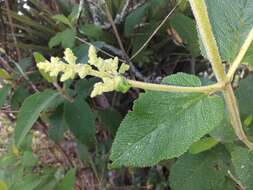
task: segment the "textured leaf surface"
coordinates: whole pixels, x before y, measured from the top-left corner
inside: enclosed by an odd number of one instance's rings
[[[245,190],[253,190],[253,154],[252,150],[251,153],[248,149],[240,147],[237,147],[232,153],[232,162],[234,166],[235,170],[235,173],[237,178],[242,184],[245,188]]]
[[[59,94],[57,92],[49,90],[45,90],[47,91],[41,92],[35,93],[35,94],[28,97],[24,102],[19,111],[17,122],[15,128],[14,139],[15,137],[15,142],[18,146],[23,141],[26,135],[29,131],[38,118],[41,112],[47,108],[58,98],[59,98]]]
[[[152,92],[146,92],[140,96],[138,100],[134,103],[133,111],[127,115],[121,124],[112,147],[111,159],[113,162],[111,167],[118,167],[123,165],[128,166],[150,166],[162,160],[177,157],[186,152],[190,145],[197,141],[203,136],[219,125],[223,117],[224,107],[223,100],[217,96],[209,96],[204,94],[192,93],[174,93]],[[200,80],[196,77],[191,75],[181,73],[176,75],[172,75],[166,78],[163,82],[177,85],[186,86],[200,86],[201,84]]]
[[[86,145],[93,145],[95,138],[95,119],[93,114],[89,106],[80,95],[79,97],[77,97],[73,103],[67,102],[65,103],[64,110],[64,117],[67,125],[71,131],[80,142]]]
[[[224,149],[220,150],[221,146],[213,150],[203,153],[197,155],[193,155],[187,154],[178,159],[176,163],[172,167],[170,177],[170,183],[173,190],[223,190],[228,185],[226,181],[226,171],[227,171],[226,167],[225,162],[228,158],[226,154]]]
[[[230,62],[234,59],[252,27],[253,27],[253,1],[251,0],[206,0],[207,7],[212,27],[219,49],[221,55],[223,59]]]
[[[241,80],[239,84],[239,88],[236,91],[236,95],[238,100],[241,116],[247,116],[253,113],[253,101],[251,101],[253,94],[253,76],[251,75],[245,79]]]

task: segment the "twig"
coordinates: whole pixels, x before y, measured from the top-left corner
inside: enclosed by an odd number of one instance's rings
[[[225,70],[222,64],[221,58],[218,49],[211,26],[209,19],[206,5],[204,0],[189,0],[191,6],[197,23],[201,38],[209,59],[218,82],[224,83],[224,87],[223,92],[225,100],[230,117],[231,123],[237,136],[249,149],[253,150],[253,143],[250,142],[247,137],[243,130],[239,112],[236,100],[233,89],[229,80],[225,73]]]
[[[239,186],[240,190],[245,190],[245,188],[239,180],[235,178],[235,177],[231,172],[229,169],[227,172],[230,178]]]
[[[115,19],[114,20],[115,23],[121,23],[122,22],[124,17],[125,17],[129,3],[130,3],[130,0],[126,0],[126,1],[123,7],[121,12],[118,14],[117,14]]]
[[[97,47],[91,43],[81,38],[77,37],[75,37],[75,38],[84,43],[90,46],[94,46],[95,48],[96,49],[103,53],[104,54],[112,58],[116,57],[114,56],[100,48]],[[118,59],[120,60],[119,61],[124,62],[126,61],[122,59]]]
[[[135,76],[140,79],[143,80],[145,80],[143,76],[137,69],[131,61],[131,60],[127,54],[126,51],[124,47],[121,39],[116,26],[114,22],[111,14],[107,5],[106,3],[105,5],[105,9],[107,17],[112,26],[114,34],[115,34],[116,38],[120,48],[124,55],[124,57],[127,62],[130,66],[132,72],[134,72]]]
[[[7,55],[5,55],[9,61],[13,62],[11,63],[15,63],[14,64],[17,68],[20,73],[29,84],[35,92],[38,92],[39,90],[37,88],[32,82],[20,66],[17,62]],[[3,59],[1,56],[0,59],[4,60]]]
[[[12,18],[9,12],[10,10],[10,8],[8,0],[5,0],[5,5],[7,9],[7,15],[10,25],[11,33],[14,43],[16,47],[16,49],[18,60],[19,62],[21,59],[21,54],[19,49],[17,45],[17,40],[15,35],[14,28],[12,22],[13,24]]]
[[[131,56],[130,60],[134,59],[145,47],[151,40],[154,36],[164,24],[174,11],[181,2],[180,0],[175,6],[167,15],[158,26],[154,31],[149,37],[144,44],[140,47],[136,53],[133,53],[135,54]]]
[[[241,47],[239,52],[232,64],[229,70],[227,75],[230,80],[232,80],[233,76],[241,62],[247,51],[252,43],[253,39],[253,28],[252,28],[242,46],[243,47]]]
[[[61,88],[57,82],[53,82],[54,87],[59,91],[60,95],[66,99],[70,102],[73,102],[74,101],[73,97],[69,96],[63,88]]]
[[[140,88],[146,90],[158,91],[171,92],[188,92],[190,93],[195,92],[202,93],[206,93],[208,94],[213,92],[220,91],[224,88],[224,83],[218,83],[210,85],[197,87],[191,87],[177,86],[161,84],[158,84],[143,82],[131,80],[127,80],[131,87]]]

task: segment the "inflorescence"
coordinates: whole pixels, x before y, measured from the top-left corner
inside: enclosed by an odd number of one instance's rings
[[[60,81],[65,81],[69,79],[74,79],[77,74],[82,79],[88,76],[94,76],[102,79],[102,82],[96,82],[90,96],[93,97],[100,95],[104,92],[108,92],[116,90],[124,93],[130,88],[130,84],[128,83],[126,79],[123,75],[129,68],[128,64],[122,63],[119,68],[119,62],[117,57],[108,59],[103,59],[98,57],[94,46],[90,46],[88,53],[88,64],[76,63],[77,58],[69,48],[64,51],[64,55],[63,59],[56,57],[51,57],[50,62],[48,60],[38,63],[37,66],[39,69],[44,71],[52,77],[57,77],[60,73],[61,75]]]

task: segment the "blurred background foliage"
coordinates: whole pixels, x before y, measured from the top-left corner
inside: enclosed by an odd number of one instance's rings
[[[107,169],[110,163],[108,157],[112,142],[118,127],[123,117],[131,108],[133,102],[141,91],[137,89],[131,89],[125,94],[113,92],[91,99],[89,96],[92,86],[97,79],[91,78],[80,80],[67,81],[63,83],[52,82],[47,76],[42,77],[36,67],[36,61],[53,56],[61,56],[64,48],[71,48],[77,57],[79,62],[85,64],[87,60],[87,50],[91,43],[97,48],[99,55],[105,58],[118,56],[122,62],[128,63],[131,67],[128,78],[157,83],[165,76],[179,71],[198,75],[212,79],[212,74],[207,62],[200,55],[196,27],[187,1],[167,0],[45,0],[0,0],[0,99],[1,112],[0,143],[0,189],[39,190],[59,189],[64,190],[75,189],[79,190],[84,189],[90,190],[95,189],[170,189],[169,173],[173,160],[163,162],[153,167],[140,169],[132,168],[124,168],[116,170]],[[33,125],[32,129],[18,148],[13,143],[13,127],[17,118],[18,112],[25,99],[36,92],[44,91],[48,89],[54,89],[60,92],[62,96],[43,112]],[[34,102],[33,106],[41,106],[38,102]],[[41,98],[48,98],[52,95],[48,95]],[[74,101],[69,103],[69,99]]]

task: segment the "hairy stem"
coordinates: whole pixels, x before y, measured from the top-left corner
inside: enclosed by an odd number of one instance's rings
[[[224,86],[223,83],[217,83],[212,85],[196,87],[191,87],[177,86],[162,84],[158,84],[143,82],[131,80],[127,79],[128,83],[132,86],[130,87],[138,88],[146,90],[158,91],[171,92],[188,92],[204,93],[208,93],[208,94],[213,92],[220,91],[222,90]]]
[[[240,64],[247,51],[251,44],[253,40],[253,28],[252,28],[248,35],[239,52],[232,64],[229,70],[227,75],[230,80],[232,80],[234,75],[236,71],[236,70]]]
[[[253,149],[253,145],[247,138],[243,130],[241,122],[238,108],[237,104],[231,84],[225,73],[220,56],[218,49],[217,44],[214,37],[209,19],[206,5],[204,0],[189,0],[190,4],[191,4],[192,10],[196,20],[202,41],[204,45],[207,55],[211,63],[214,72],[218,81],[225,84],[223,91],[224,96],[227,107],[230,117],[231,123],[237,136],[248,148]]]
[[[253,149],[253,143],[250,142],[244,132],[242,126],[240,118],[240,116],[238,108],[236,101],[236,99],[231,84],[228,84],[224,90],[224,96],[225,98],[228,111],[231,117],[231,120],[232,126],[239,139],[243,142],[251,149]]]

